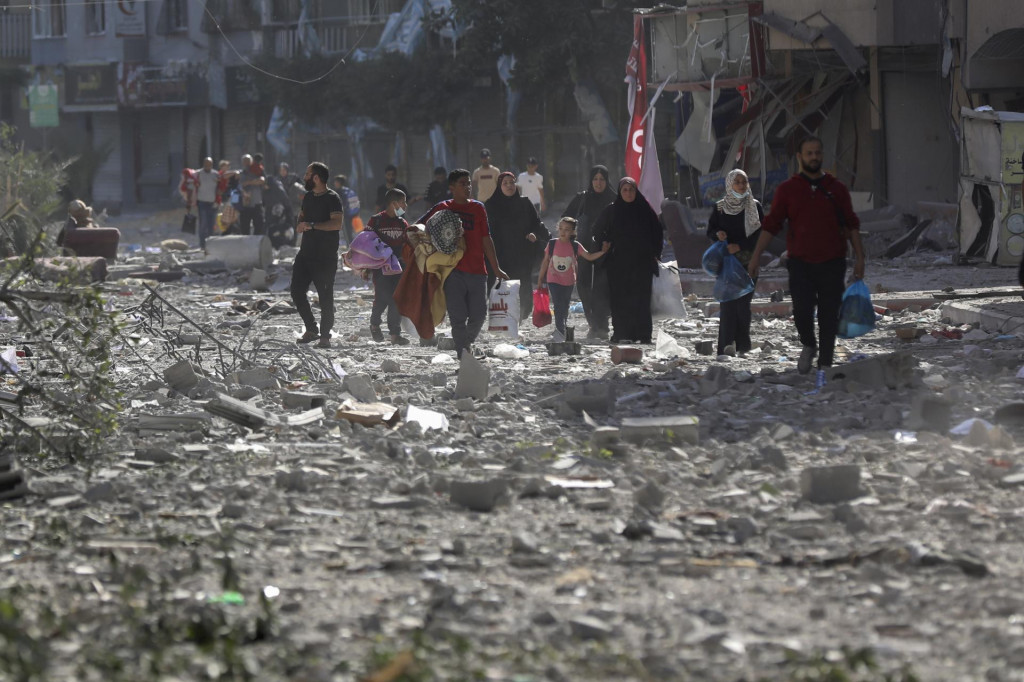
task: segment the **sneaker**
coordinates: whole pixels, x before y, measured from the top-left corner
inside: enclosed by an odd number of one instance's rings
[[[307,344],[311,342],[320,338],[319,332],[314,330],[306,330],[302,336],[298,339],[297,339],[296,343],[301,344]]]
[[[370,330],[372,339],[377,342],[381,342],[385,339],[380,326],[375,325],[371,325]]]
[[[797,367],[800,374],[805,374],[809,373],[812,367],[814,357],[816,356],[816,349],[811,346],[804,346],[802,350],[799,358]]]
[[[394,334],[390,334],[390,340],[391,344],[400,346],[409,345],[409,339],[400,335]]]
[[[318,347],[323,348],[331,348],[331,337],[328,333],[328,335],[324,335],[319,338]]]

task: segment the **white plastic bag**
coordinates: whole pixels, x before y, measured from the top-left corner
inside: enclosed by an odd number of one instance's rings
[[[529,351],[525,349],[522,349],[510,344],[502,343],[495,346],[493,350],[494,356],[501,359],[516,360],[523,359],[529,356]]]
[[[516,339],[519,335],[519,320],[520,316],[519,295],[520,284],[519,280],[507,280],[496,283],[490,294],[488,331]]]
[[[685,319],[687,315],[683,299],[678,270],[674,261],[666,263],[659,263],[659,276],[653,279],[651,305],[651,311],[653,319]]]

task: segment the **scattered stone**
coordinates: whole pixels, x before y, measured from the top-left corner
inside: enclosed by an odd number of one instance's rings
[[[239,385],[252,387],[258,389],[276,389],[280,387],[280,382],[267,368],[256,368],[255,369],[241,370],[231,373],[228,377],[228,382]]]
[[[378,399],[377,394],[372,384],[370,377],[364,374],[349,374],[344,378],[343,388],[357,400],[362,403],[376,403]]]
[[[847,379],[853,379],[874,389],[896,389],[912,385],[914,378],[914,368],[917,363],[916,357],[907,350],[873,357],[824,369],[826,381],[830,383]]]
[[[450,337],[438,336],[437,339],[437,349],[440,351],[453,351],[456,349],[454,339]]]
[[[664,503],[666,496],[663,490],[657,485],[653,481],[649,481],[642,487],[634,491],[634,502],[639,506],[651,511],[656,511],[660,509]]]
[[[697,416],[683,415],[661,417],[639,417],[623,418],[620,430],[620,435],[622,439],[634,442],[641,442],[648,439],[659,438],[672,442],[682,442],[695,445],[699,443],[699,420]]]
[[[616,402],[616,389],[614,383],[597,381],[571,384],[563,395],[563,404],[577,414],[584,412],[591,415],[609,415],[614,414]]]
[[[700,383],[700,394],[706,396],[713,396],[725,390],[731,379],[731,372],[726,368],[718,365],[714,365],[709,367],[701,378]]]
[[[397,373],[401,371],[401,367],[400,363],[396,360],[390,358],[386,358],[381,363],[381,371],[388,373]]]
[[[164,370],[163,375],[164,379],[171,388],[181,393],[185,393],[198,384],[199,378],[196,374],[191,362],[183,360]]]
[[[445,387],[447,384],[448,378],[446,373],[442,372],[435,372],[431,374],[430,379],[431,385],[435,387]]]
[[[463,352],[461,358],[455,393],[458,398],[470,397],[479,400],[486,400],[489,392],[490,371],[486,368],[469,352]]]
[[[452,481],[449,486],[449,492],[451,503],[464,507],[473,511],[488,512],[492,511],[507,491],[507,483],[500,479],[492,479],[488,480],[468,481]]]
[[[286,409],[302,409],[306,410],[326,406],[327,394],[319,393],[281,390],[282,406]]]
[[[600,619],[588,616],[578,616],[570,618],[569,622],[573,635],[579,639],[590,640],[602,640],[606,639],[612,635],[614,630],[610,625]]]
[[[810,502],[825,504],[830,504],[847,501],[861,496],[860,483],[860,466],[850,465],[817,466],[804,469],[801,473],[800,483],[802,496]]]
[[[710,356],[714,354],[715,346],[715,341],[709,340],[695,341],[695,349],[698,354],[704,356]]]
[[[613,364],[620,364],[624,363],[633,364],[640,364],[643,359],[643,349],[633,346],[612,346],[611,351],[611,360]]]
[[[927,430],[940,433],[944,433],[949,430],[952,418],[952,403],[948,398],[932,393],[918,393],[913,399],[910,412],[906,420],[906,428],[914,431]]]

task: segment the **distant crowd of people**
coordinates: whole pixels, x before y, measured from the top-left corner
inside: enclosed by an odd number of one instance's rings
[[[333,289],[343,237],[348,248],[344,259],[374,285],[369,331],[373,341],[407,345],[400,321],[432,306],[428,272],[437,276],[458,357],[471,348],[488,317],[488,291],[496,281],[520,280],[520,320],[531,315],[534,289],[549,291],[554,315],[553,341],[565,340],[573,291],[577,291],[588,325],[588,337],[619,343],[652,344],[652,281],[657,277],[665,234],[657,212],[642,194],[635,178],[623,177],[613,187],[606,166],[594,165],[584,188],[574,196],[560,216],[553,235],[541,220],[548,207],[537,159],[529,156],[524,173],[503,171],[491,163],[490,151],[484,148],[476,170],[436,168],[424,194],[413,196],[398,179],[397,167],[389,164],[375,196],[373,216],[363,225],[360,200],[344,175],[332,176],[323,162],[310,163],[301,179],[282,162],[276,174],[267,175],[260,154],[243,155],[241,171],[205,158],[202,169],[185,172],[181,190],[188,206],[198,211],[200,247],[211,234],[267,234],[276,246],[300,242],[292,274],[291,295],[305,327],[297,342],[330,347],[334,323]],[[724,243],[756,282],[762,253],[787,220],[788,266],[796,327],[803,347],[797,368],[807,373],[816,357],[819,368],[831,366],[846,269],[847,242],[855,250],[854,279],[863,277],[864,253],[847,187],[821,169],[822,142],[810,136],[798,150],[799,173],[780,185],[768,216],[751,193],[746,173],[737,168],[727,175],[725,196],[711,213],[707,237]],[[722,304],[718,346],[720,356],[750,352],[751,294]],[[461,227],[458,243],[448,249],[432,248],[424,259],[422,227],[450,215]],[[408,206],[422,200],[429,208],[410,226],[407,217]],[[310,285],[318,292],[322,318],[317,322],[307,299]],[[425,278],[408,285],[410,268]],[[433,332],[428,309],[425,342]]]

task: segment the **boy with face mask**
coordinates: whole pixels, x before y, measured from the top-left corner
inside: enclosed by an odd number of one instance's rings
[[[401,314],[394,299],[394,293],[402,274],[385,275],[380,269],[371,271],[374,288],[374,299],[371,312],[370,327],[371,335],[374,341],[381,342],[384,338],[381,326],[383,312],[387,309],[387,324],[391,343],[397,345],[406,345],[410,341],[401,335]],[[409,226],[404,217],[407,207],[407,198],[405,192],[395,187],[386,191],[384,201],[386,208],[369,219],[366,229],[376,234],[378,238],[390,247],[396,256],[400,257],[403,251],[403,247],[408,241],[407,233]]]

